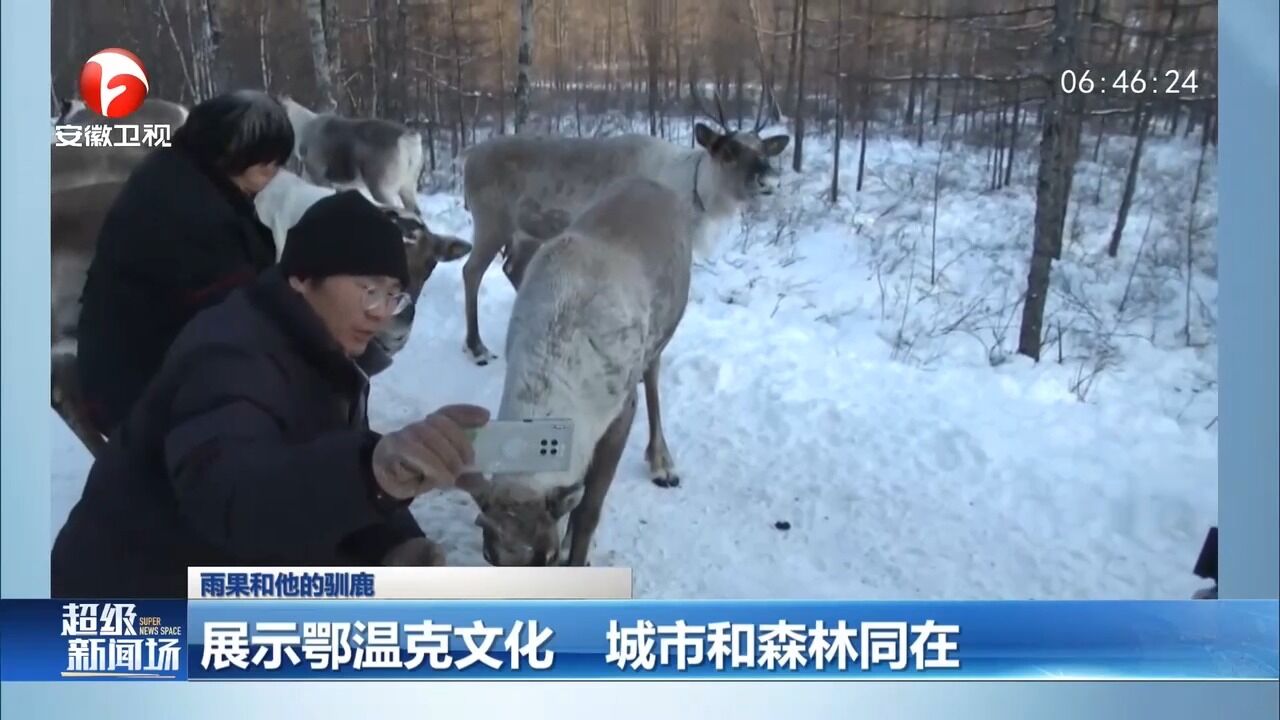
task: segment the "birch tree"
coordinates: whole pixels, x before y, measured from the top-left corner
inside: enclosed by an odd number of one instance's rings
[[[324,15],[323,0],[305,0],[304,7],[308,23],[309,37],[312,59],[314,67],[317,93],[322,109],[333,112],[337,107],[336,96],[326,37],[326,19]]]

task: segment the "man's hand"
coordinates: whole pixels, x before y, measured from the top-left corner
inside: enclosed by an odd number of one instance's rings
[[[434,543],[423,537],[414,537],[392,548],[383,559],[382,564],[386,566],[446,566],[446,560],[445,553]]]
[[[484,408],[468,405],[452,405],[441,408],[424,419],[383,436],[374,449],[372,460],[372,470],[379,487],[387,494],[400,500],[412,498],[434,489],[452,487],[463,469],[474,461],[474,451],[466,430],[482,427],[489,419],[489,412]]]

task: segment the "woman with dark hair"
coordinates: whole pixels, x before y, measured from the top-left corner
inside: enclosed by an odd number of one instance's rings
[[[133,172],[105,218],[84,288],[78,330],[78,373],[85,400],[99,430],[109,437],[161,365],[162,359],[178,333],[197,312],[218,303],[235,288],[248,283],[275,262],[276,253],[271,233],[256,217],[252,199],[274,176],[292,153],[295,137],[285,109],[265,92],[242,90],[216,97],[194,107],[167,147],[154,151]]]
[[[450,405],[388,433],[373,432],[368,421],[369,379],[355,361],[410,303],[408,263],[400,228],[357,191],[344,191],[315,202],[290,231],[279,264],[190,321],[178,335],[160,367],[90,471],[81,496],[55,540],[51,555],[51,595],[62,598],[185,597],[190,566],[417,566],[446,564],[443,550],[429,540],[409,510],[411,500],[430,491],[453,487],[476,457],[466,431],[486,425],[490,414],[483,407]]]

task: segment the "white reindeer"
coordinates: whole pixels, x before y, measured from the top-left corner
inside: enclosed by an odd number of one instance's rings
[[[687,202],[670,189],[645,178],[629,177],[614,181],[578,219],[560,234],[542,244],[528,262],[513,311],[506,344],[507,370],[498,419],[572,418],[575,425],[569,472],[561,474],[503,476],[491,481],[467,475],[460,484],[471,492],[481,511],[476,523],[483,528],[485,557],[493,565],[585,565],[591,541],[634,418],[639,382],[656,382],[660,356],[678,326],[687,305],[694,238],[698,217]]]
[[[698,148],[684,148],[661,139],[642,135],[579,139],[512,136],[489,140],[470,149],[463,160],[465,203],[474,220],[473,248],[463,268],[467,350],[478,364],[486,365],[493,357],[481,339],[478,324],[478,299],[481,280],[498,251],[506,252],[503,270],[514,287],[520,288],[525,266],[543,241],[559,234],[598,200],[599,191],[622,176],[644,177],[670,189],[693,219],[692,241],[704,250],[718,221],[727,218],[756,197],[773,193],[781,176],[769,161],[783,152],[790,139],[784,134],[761,139],[763,103],[751,130],[729,130],[717,97],[717,121],[726,131],[722,133],[700,122],[694,127]],[[644,379],[650,438],[647,454],[653,483],[663,487],[678,486],[680,479],[662,435],[656,366]]]
[[[298,222],[307,209],[316,202],[337,192],[335,188],[311,184],[288,169],[281,168],[269,183],[253,198],[258,217],[272,232],[276,247],[278,259],[282,253],[288,230]],[[353,187],[375,205],[380,205],[362,183]],[[413,242],[411,237],[406,237],[406,243]]]
[[[406,289],[415,304],[437,263],[457,260],[470,252],[471,244],[452,235],[440,235],[430,230],[417,211],[416,203],[412,210],[397,206],[387,206],[379,203],[362,183],[357,182],[347,185],[381,208],[400,229],[405,241],[410,271],[410,286]],[[279,258],[283,251],[288,232],[315,202],[340,190],[310,183],[282,167],[269,183],[253,198],[258,217],[272,232]],[[391,354],[397,353],[407,341],[414,317],[413,303],[409,309],[395,317],[390,325],[379,337],[378,342]]]
[[[288,114],[295,133],[295,160],[300,169],[299,174],[315,184],[344,189],[361,185],[367,188],[378,203],[418,212],[417,184],[425,163],[419,133],[401,124],[377,118],[348,118],[329,113],[315,113],[286,95],[279,98]]]

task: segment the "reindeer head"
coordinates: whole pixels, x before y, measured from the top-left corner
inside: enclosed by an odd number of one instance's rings
[[[407,289],[412,301],[408,308],[396,316],[379,337],[379,342],[389,354],[394,354],[403,348],[407,342],[415,314],[415,306],[424,286],[438,263],[453,261],[468,255],[472,248],[470,243],[454,236],[436,234],[428,228],[421,216],[411,210],[387,208],[385,213],[399,227],[404,238],[410,277],[410,283]]]
[[[754,124],[751,129],[730,129],[717,91],[715,95],[716,115],[709,114],[695,83],[690,81],[690,93],[701,113],[720,127],[719,131],[702,122],[695,123],[695,141],[708,153],[724,183],[724,188],[735,201],[747,201],[759,195],[768,195],[777,190],[781,179],[780,171],[770,162],[784,151],[790,140],[788,135],[777,135],[762,139],[759,134],[766,124],[765,96],[762,92]]]
[[[481,510],[475,522],[483,531],[483,553],[486,561],[494,566],[549,566],[559,564],[568,515],[581,499],[583,491],[582,484],[555,487],[546,491],[537,488],[519,477],[506,478],[501,484],[491,483],[478,475],[467,475],[459,480],[459,485],[470,493]]]

